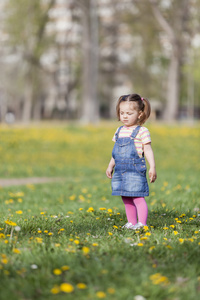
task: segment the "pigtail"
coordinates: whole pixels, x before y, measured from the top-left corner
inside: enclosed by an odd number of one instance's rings
[[[149,117],[151,112],[151,106],[149,100],[145,98],[141,98],[142,103],[143,105],[142,109],[142,113],[138,121],[139,126],[140,125],[144,124]]]

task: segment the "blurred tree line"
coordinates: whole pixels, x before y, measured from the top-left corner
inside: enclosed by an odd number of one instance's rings
[[[26,122],[32,119],[80,119],[84,122],[97,122],[101,117],[110,118],[115,117],[115,103],[120,95],[135,92],[149,98],[158,117],[170,121],[180,118],[190,118],[199,117],[200,97],[199,83],[200,75],[199,67],[200,61],[200,0],[53,0],[3,0],[4,4],[1,8],[1,29],[0,51],[1,55],[0,64],[0,120],[4,121],[10,112],[18,120]]]

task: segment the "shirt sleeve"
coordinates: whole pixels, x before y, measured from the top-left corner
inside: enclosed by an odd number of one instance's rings
[[[142,127],[141,134],[140,132],[141,140],[141,141],[143,145],[149,143],[151,143],[151,139],[149,130],[145,127]]]
[[[116,142],[115,136],[117,132],[119,128],[117,128],[117,130],[116,130],[114,135],[112,139],[113,142]]]

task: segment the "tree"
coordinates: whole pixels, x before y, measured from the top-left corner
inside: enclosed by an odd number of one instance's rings
[[[165,10],[165,14],[167,17],[161,12],[158,1],[152,0],[148,0],[151,5],[154,15],[157,21],[167,36],[171,47],[170,55],[169,60],[169,64],[167,84],[167,89],[166,106],[164,114],[164,119],[170,121],[177,119],[180,97],[180,92],[181,70],[187,47],[187,40],[185,39],[186,33],[188,37],[189,28],[188,27],[188,23],[190,19],[190,10],[191,0],[173,0],[169,2],[169,7]]]
[[[99,48],[98,18],[98,9],[96,0],[77,0],[76,3],[81,9],[82,31],[83,31],[82,36],[82,69],[82,106],[81,121],[85,123],[91,122],[94,123],[99,121],[99,104],[97,94],[98,68]]]
[[[52,41],[51,37],[47,36],[45,31],[49,18],[48,12],[54,5],[56,0],[49,0],[45,1],[39,0],[17,0],[19,1],[9,0],[6,8],[8,12],[6,20],[6,30],[9,36],[10,45],[17,49],[20,58],[23,71],[24,83],[24,94],[23,107],[22,120],[26,122],[30,120],[33,110],[35,104],[36,106],[36,101],[34,101],[38,96],[38,91],[41,90],[40,84],[41,84],[40,72],[43,76],[45,71],[42,67],[40,58],[48,48]]]

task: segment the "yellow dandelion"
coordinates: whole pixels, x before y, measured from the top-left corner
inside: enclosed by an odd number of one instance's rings
[[[114,294],[115,293],[115,289],[113,288],[108,288],[107,291],[109,294]]]
[[[84,208],[79,208],[79,211],[82,211],[83,209]]]
[[[164,228],[163,226],[163,230],[168,230],[168,227],[165,226]]]
[[[114,225],[113,224],[113,228],[119,229],[118,228],[118,226]]]
[[[82,249],[84,255],[87,255],[90,251],[90,249],[89,248],[84,246]]]
[[[148,249],[151,251],[156,248],[154,247],[156,246],[152,246]]]
[[[188,241],[193,242],[194,242],[194,239],[192,238],[188,238]]]
[[[166,247],[171,250],[172,248],[173,250],[172,246],[168,245]]]
[[[58,269],[54,269],[53,271],[54,275],[61,275],[62,274],[62,270],[61,270],[57,268]]]
[[[114,234],[112,232],[108,232],[108,235],[112,236]]]
[[[178,231],[173,231],[174,235],[177,235],[178,233]]]
[[[98,291],[96,294],[97,297],[100,298],[105,298],[106,296],[106,294],[102,291]]]
[[[77,245],[80,243],[79,240],[74,240],[74,243]]]
[[[111,209],[106,210],[109,212],[107,213],[112,213],[114,211]]]
[[[59,286],[55,285],[51,290],[51,293],[53,294],[57,294],[61,291],[60,290]]]
[[[98,245],[98,243],[93,243],[92,246],[97,247]]]
[[[86,284],[82,283],[78,283],[77,286],[78,289],[86,289],[87,288]]]
[[[93,207],[89,207],[87,211],[88,212],[94,212],[94,208]]]
[[[72,195],[68,198],[72,201],[75,200],[76,196],[77,195]]]
[[[1,233],[0,234],[0,238],[5,238],[5,234]]]
[[[13,248],[13,253],[20,254],[21,252],[19,249],[15,248]]]
[[[141,237],[140,240],[148,240],[148,237]]]
[[[69,266],[65,265],[61,267],[62,271],[67,271],[71,268]]]
[[[49,232],[48,235],[51,236],[54,234],[51,232]]]
[[[23,214],[23,211],[21,210],[16,211],[17,214]]]
[[[12,226],[17,226],[17,224],[15,222],[8,220],[4,222],[7,223],[5,224]]]
[[[107,209],[103,207],[102,207],[100,208],[99,209],[99,210],[104,211]]]
[[[137,246],[141,247],[145,245],[143,243],[139,243],[138,242]]]
[[[40,212],[41,215],[44,215],[46,213],[44,212]]]
[[[176,226],[174,225],[170,225],[171,228],[174,228]]]
[[[38,237],[36,237],[35,240],[37,243],[42,243],[43,241],[43,239]]]
[[[62,283],[60,286],[60,290],[65,293],[72,293],[74,290],[74,288],[71,284],[67,283]]]
[[[184,239],[180,238],[179,237],[179,242],[182,244],[184,241]]]
[[[151,236],[151,233],[150,232],[146,232],[145,235],[147,236]]]
[[[152,282],[152,284],[157,285],[161,284],[162,285],[168,285],[169,283],[169,279],[165,276],[161,275],[163,274],[157,273],[155,274],[154,274],[149,277]]]
[[[197,234],[200,232],[198,231],[193,232],[196,234]]]
[[[2,258],[1,261],[2,264],[7,264],[8,263],[8,259],[6,258]]]

